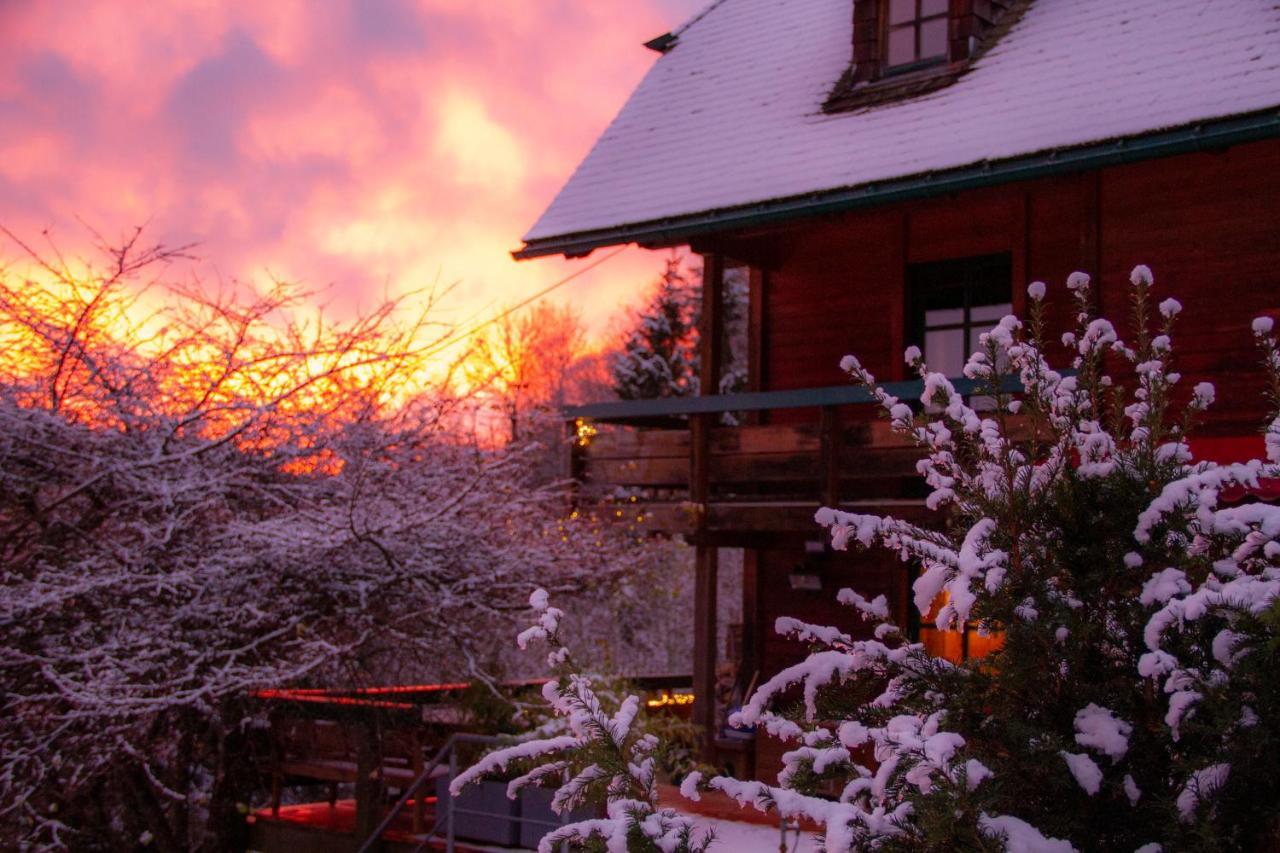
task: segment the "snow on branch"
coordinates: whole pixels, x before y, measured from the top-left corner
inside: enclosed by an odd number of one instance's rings
[[[714,838],[709,831],[696,831],[691,819],[659,806],[655,772],[656,737],[639,731],[636,724],[642,703],[637,695],[625,696],[610,715],[590,678],[577,672],[574,660],[558,634],[562,612],[551,606],[548,593],[539,587],[528,600],[537,617],[534,625],[520,634],[520,648],[538,640],[551,647],[547,658],[554,677],[542,689],[545,700],[569,732],[563,735],[529,740],[491,752],[454,779],[450,790],[456,797],[464,787],[506,769],[515,762],[534,767],[508,785],[508,796],[514,798],[521,787],[532,784],[554,787],[551,809],[561,815],[584,806],[603,807],[606,816],[570,823],[547,834],[540,842],[539,853],[550,853],[564,843],[578,849],[599,843],[612,852],[633,849],[638,839],[665,853],[703,853]]]

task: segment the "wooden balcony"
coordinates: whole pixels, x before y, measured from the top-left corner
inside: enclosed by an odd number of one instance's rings
[[[914,517],[924,513],[925,486],[915,467],[921,452],[909,441],[891,431],[867,390],[850,386],[595,404],[566,410],[571,432],[570,471],[579,486],[580,510],[596,512],[644,531],[695,535],[727,545],[761,534],[815,531],[813,514],[822,505]],[[905,401],[918,400],[922,389],[919,381],[887,384],[886,390]],[[959,393],[972,393],[977,386],[969,380],[954,380]],[[746,422],[740,426],[720,426],[727,412]]]

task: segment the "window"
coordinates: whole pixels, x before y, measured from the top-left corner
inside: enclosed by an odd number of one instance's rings
[[[839,113],[926,94],[952,84],[964,73],[972,62],[1007,32],[1020,14],[1011,13],[1012,0],[853,0],[853,62],[836,83],[823,106],[824,113]]]
[[[948,52],[949,0],[886,0],[884,47],[884,62],[886,70],[897,70],[946,58]]]
[[[913,613],[912,635],[914,640],[921,643],[930,656],[945,659],[955,663],[982,658],[1001,648],[1004,642],[1004,631],[982,632],[976,623],[971,621],[953,630],[940,630],[935,626],[939,611],[949,598],[943,591],[934,602],[929,613],[922,619]]]
[[[944,590],[933,601],[928,612],[922,615],[913,607],[908,608],[907,634],[911,641],[920,643],[931,657],[940,658],[956,663],[983,658],[1000,649],[1004,645],[1005,635],[1004,631],[982,631],[974,620],[949,630],[939,630],[936,626],[937,617],[950,598]],[[908,586],[912,587],[919,576],[920,567],[912,562],[908,567]]]
[[[910,303],[908,338],[921,348],[930,370],[952,377],[961,376],[968,357],[978,346],[978,337],[1012,310],[1011,260],[1007,254],[913,265],[908,268]]]

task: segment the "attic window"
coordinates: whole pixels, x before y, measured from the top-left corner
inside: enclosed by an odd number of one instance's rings
[[[885,28],[883,50],[885,70],[890,72],[902,70],[946,59],[948,54],[949,0],[886,0]]]
[[[828,113],[848,111],[925,94],[953,83],[1020,18],[1031,0],[853,0],[853,62],[833,88],[823,108]]]

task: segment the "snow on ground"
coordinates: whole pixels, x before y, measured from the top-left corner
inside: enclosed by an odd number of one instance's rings
[[[780,833],[777,827],[751,823],[740,822],[695,815],[698,827],[713,828],[717,839],[716,848],[737,853],[749,851],[780,851]],[[786,835],[786,853],[816,853],[819,847],[813,833],[801,833],[791,830]]]

